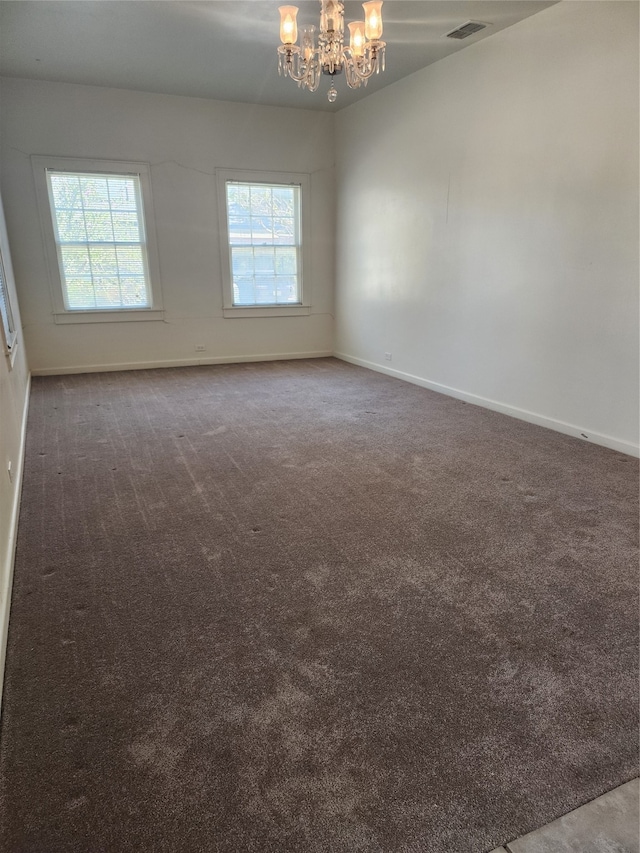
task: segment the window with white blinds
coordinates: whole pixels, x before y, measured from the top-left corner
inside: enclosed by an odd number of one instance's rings
[[[56,323],[98,323],[163,319],[161,288],[151,193],[151,171],[148,163],[38,156],[31,156],[32,165],[49,269],[54,319]]]
[[[75,173],[47,170],[47,176],[57,252],[66,310],[108,310],[149,308],[151,304],[142,202],[139,175]]]
[[[301,266],[300,187],[226,181],[227,217],[234,306],[300,304],[300,287],[299,274]]]
[[[1,250],[0,251],[0,314],[5,348],[7,352],[11,352],[16,342],[17,334],[13,318]]]
[[[310,190],[309,176],[304,174],[226,170],[216,170],[219,199],[220,240],[223,281],[223,317],[291,316],[310,313]]]

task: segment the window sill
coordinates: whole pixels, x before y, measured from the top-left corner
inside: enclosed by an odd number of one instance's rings
[[[311,312],[310,306],[298,305],[276,305],[278,306],[234,307],[228,307],[223,309],[223,314],[224,318],[250,318],[279,317],[309,315]]]
[[[164,310],[143,309],[125,310],[115,309],[117,310],[89,311],[78,311],[58,312],[54,313],[55,324],[73,324],[142,321],[162,321],[164,317]]]

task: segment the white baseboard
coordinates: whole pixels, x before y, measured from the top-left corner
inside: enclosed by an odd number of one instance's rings
[[[16,460],[15,481],[16,485],[9,528],[9,540],[6,555],[7,564],[3,567],[3,571],[1,576],[4,580],[0,605],[0,710],[2,705],[5,666],[13,579],[19,514],[23,478],[27,420],[30,395],[31,375],[28,376],[22,419],[20,441],[18,456]]]
[[[335,357],[350,363],[367,368],[476,405],[565,434],[636,457],[640,457],[640,446],[574,425],[513,406],[463,391],[407,373],[343,353],[334,352]]]
[[[38,369],[32,369],[32,375],[37,376],[119,371],[209,365],[282,360],[309,359],[333,356],[333,351],[320,351],[285,353],[212,357],[134,362],[94,365],[82,365],[66,367],[58,367]]]

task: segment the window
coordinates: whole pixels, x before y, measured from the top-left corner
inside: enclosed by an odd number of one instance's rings
[[[17,335],[9,299],[7,280],[5,272],[2,252],[0,249],[0,312],[5,348],[6,352],[11,355],[16,343]]]
[[[46,206],[46,216],[42,210],[53,282],[54,302],[57,322],[78,322],[131,319],[157,319],[160,300],[152,263],[155,259],[155,252],[145,215],[151,210],[148,168],[145,164],[110,163],[102,161],[73,161],[33,157],[36,181],[41,207]]]
[[[11,366],[14,360],[18,341],[18,335],[14,315],[12,311],[9,281],[13,284],[13,276],[3,209],[0,200],[0,325],[1,329],[0,338],[0,349],[4,349],[5,353],[8,357]]]
[[[150,308],[150,297],[139,175],[115,175],[62,172],[46,170],[57,251],[65,304],[68,310],[140,308]]]
[[[301,237],[300,232],[300,187],[226,181],[227,218],[234,306],[300,304]]]
[[[303,236],[307,218],[305,214],[308,194],[308,176],[267,173],[239,173],[220,170],[218,174],[220,201],[222,266],[223,270],[225,316],[264,316],[309,313],[309,288],[303,277],[304,251],[308,242]]]

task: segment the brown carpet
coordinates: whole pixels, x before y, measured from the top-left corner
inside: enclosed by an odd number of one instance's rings
[[[637,592],[638,465],[632,458],[451,399],[332,359],[42,378],[33,381],[2,723],[0,848],[11,853],[193,853],[355,853],[481,853],[524,833],[637,775]]]

